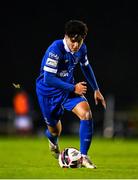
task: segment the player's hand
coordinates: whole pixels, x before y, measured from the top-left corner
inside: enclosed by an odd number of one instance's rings
[[[102,104],[105,109],[106,109],[106,104],[105,100],[103,96],[99,90],[96,90],[94,93],[95,104],[97,105],[99,100],[100,101],[101,101]]]
[[[80,82],[76,84],[75,87],[75,91],[73,91],[77,94],[81,95],[86,94],[87,88],[86,84],[88,83],[85,82]]]

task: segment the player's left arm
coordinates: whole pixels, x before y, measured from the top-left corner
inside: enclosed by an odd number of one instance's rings
[[[94,97],[96,105],[98,104],[98,101],[101,101],[102,104],[105,109],[106,109],[106,103],[104,98],[101,92],[100,92],[98,84],[93,70],[90,64],[89,63],[87,56],[86,50],[85,52],[85,56],[81,59],[80,63],[81,69],[86,79],[87,80],[94,91]]]
[[[86,64],[88,65],[81,65],[81,69],[85,77],[91,86],[94,91],[94,97],[96,105],[98,104],[98,101],[101,101],[102,104],[105,109],[106,109],[106,103],[104,98],[102,94],[99,89],[98,83],[97,83],[95,75],[92,68],[90,64]]]

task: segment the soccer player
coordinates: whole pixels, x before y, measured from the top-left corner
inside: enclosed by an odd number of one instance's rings
[[[47,49],[43,57],[41,64],[40,73],[36,81],[36,91],[41,110],[47,126],[45,133],[49,141],[49,146],[52,153],[57,159],[60,152],[58,143],[58,139],[60,135],[62,129],[61,118],[65,109],[71,111],[77,115],[80,120],[80,127],[79,131],[80,139],[80,151],[82,155],[82,166],[89,168],[96,168],[96,167],[89,158],[87,154],[90,147],[92,141],[93,131],[93,120],[91,110],[88,102],[84,95],[85,95],[87,90],[87,85],[85,81],[76,83],[73,75],[75,67],[79,63],[82,71],[87,80],[90,84],[94,92],[94,97],[96,105],[100,100],[105,109],[106,107],[106,103],[103,96],[100,91],[93,71],[87,57],[87,48],[84,42],[86,36],[88,31],[87,25],[83,22],[79,20],[71,20],[65,23],[65,30],[64,39],[55,40]]]

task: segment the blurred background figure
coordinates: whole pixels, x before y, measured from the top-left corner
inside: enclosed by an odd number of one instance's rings
[[[21,89],[16,89],[15,96],[14,94],[13,101],[13,107],[15,115],[14,124],[16,131],[16,133],[24,135],[27,134],[31,134],[33,129],[33,126],[31,114],[31,109],[29,96],[27,92],[25,90]]]

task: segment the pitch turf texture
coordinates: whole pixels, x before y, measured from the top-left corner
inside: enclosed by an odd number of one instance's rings
[[[57,179],[94,179],[109,178],[107,179],[114,178],[114,179],[121,178],[121,179],[130,178],[128,179],[138,178],[138,141],[136,140],[116,139],[112,140],[101,138],[94,138],[92,147],[89,151],[89,155],[97,166],[97,169],[90,169],[82,168],[74,169],[60,168],[56,159],[53,158],[49,152],[47,139],[43,138],[34,137],[30,138],[13,138],[0,138],[0,178],[12,178],[16,179],[25,178],[33,179],[31,178]],[[71,146],[74,147],[79,148],[79,139],[76,137],[60,137],[60,145],[61,149]]]

